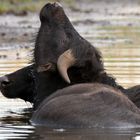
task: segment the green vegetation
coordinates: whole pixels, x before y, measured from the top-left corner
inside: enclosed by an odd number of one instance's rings
[[[5,13],[11,13],[18,14],[23,12],[24,11],[36,11],[46,2],[43,0],[39,1],[27,0],[1,0],[0,3],[0,14]]]
[[[25,12],[27,13],[28,12],[38,12],[42,7],[42,6],[48,2],[54,2],[58,1],[61,2],[65,2],[66,4],[73,5],[73,2],[70,0],[60,1],[62,0],[0,0],[0,14],[7,13],[18,14],[16,15],[21,14]]]

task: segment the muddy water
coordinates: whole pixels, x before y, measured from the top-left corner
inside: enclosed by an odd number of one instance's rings
[[[140,13],[140,9],[139,5],[123,5],[113,4],[110,6],[102,2],[103,7],[102,9],[98,3],[94,4],[88,5],[88,11],[83,5],[79,5],[82,11],[77,10],[74,12],[66,9],[66,11],[72,22],[75,27],[82,36],[88,40],[102,52],[105,67],[108,73],[112,74],[116,78],[117,82],[125,87],[129,87],[135,85],[140,84],[140,38],[140,19],[139,17]],[[131,139],[136,140],[140,139],[140,130],[136,129],[123,130],[123,129],[116,130],[110,129],[111,130],[103,129],[98,130],[92,129],[83,129],[77,130],[69,129],[71,130],[57,129],[50,129],[42,127],[36,127],[32,126],[29,122],[29,117],[30,119],[32,105],[21,100],[17,99],[7,99],[0,94],[0,140],[9,139],[21,139],[52,140],[66,139],[69,140],[88,140],[92,139],[123,140]],[[18,69],[28,65],[28,64],[32,58],[31,56],[33,45],[34,35],[35,35],[40,24],[38,18],[37,14],[30,14],[25,17],[19,17],[8,15],[0,16],[0,76],[14,71]]]

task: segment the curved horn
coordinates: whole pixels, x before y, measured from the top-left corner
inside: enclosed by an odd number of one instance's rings
[[[76,60],[72,53],[72,50],[68,49],[70,50],[65,51],[64,53],[59,56],[57,63],[57,67],[60,74],[64,80],[68,83],[70,83],[70,80],[67,73],[67,69],[75,64]]]

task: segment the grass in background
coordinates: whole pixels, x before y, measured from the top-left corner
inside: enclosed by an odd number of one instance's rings
[[[64,0],[66,1],[58,0],[0,0],[0,14],[7,13],[18,14],[22,14],[24,12],[38,12],[44,5],[45,4],[48,2],[54,2],[58,1],[60,2],[64,2],[71,5],[72,1],[70,0]]]
[[[16,13],[14,14],[22,13],[24,11],[28,11],[33,12],[38,11],[43,4],[45,4],[45,1],[43,0],[38,1],[40,0],[1,0],[0,3],[0,14],[7,13]]]

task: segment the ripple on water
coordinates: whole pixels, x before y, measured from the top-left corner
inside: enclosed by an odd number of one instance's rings
[[[28,127],[28,125],[22,126],[14,126],[10,125],[12,126],[8,125],[3,125],[5,126],[0,126],[0,140],[9,139],[13,139],[11,140],[18,139],[27,139],[30,134],[34,132],[34,127],[29,125]]]

